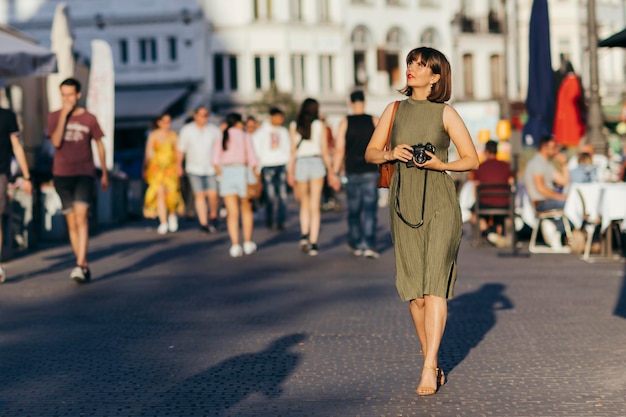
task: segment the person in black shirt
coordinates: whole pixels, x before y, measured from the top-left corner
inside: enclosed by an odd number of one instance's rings
[[[348,203],[348,224],[349,228],[348,241],[349,250],[356,256],[364,256],[374,259],[379,257],[376,247],[376,234],[378,203],[378,191],[377,187],[378,175],[377,166],[366,162],[364,156],[367,145],[378,121],[376,117],[365,113],[365,99],[363,91],[354,91],[350,96],[350,106],[353,113],[343,119],[338,127],[333,164],[333,170],[338,175],[343,164],[347,179],[346,188]],[[340,185],[337,180],[333,186],[338,189]]]
[[[11,162],[14,155],[22,172],[24,181],[23,188],[26,193],[30,195],[32,188],[30,174],[25,154],[19,135],[19,129],[16,117],[12,111],[5,109],[0,109],[0,220],[6,209],[8,181],[11,175]],[[0,263],[0,283],[4,282],[6,278],[6,272]],[[2,221],[0,221],[0,259],[1,261],[3,236],[2,231]]]

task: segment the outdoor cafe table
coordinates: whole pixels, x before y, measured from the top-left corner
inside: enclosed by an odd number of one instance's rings
[[[626,183],[584,183],[580,184],[571,184],[568,192],[568,196],[565,204],[564,211],[567,218],[571,221],[575,228],[580,229],[583,225],[586,214],[588,222],[600,224],[600,231],[603,238],[607,243],[607,255],[611,257],[612,244],[611,239],[612,236],[609,227],[612,222],[621,222],[622,228],[626,227]]]

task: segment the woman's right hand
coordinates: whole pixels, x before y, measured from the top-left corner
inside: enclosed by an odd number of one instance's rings
[[[389,155],[386,159],[390,161],[395,161],[395,160],[403,162],[407,162],[413,159],[413,154],[411,145],[406,144],[399,144],[390,151]]]
[[[292,172],[288,172],[287,175],[287,182],[289,186],[293,188],[295,183],[294,175]]]

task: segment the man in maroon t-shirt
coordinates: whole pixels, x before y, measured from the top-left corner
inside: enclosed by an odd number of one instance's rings
[[[507,162],[496,160],[498,142],[491,140],[485,144],[485,160],[480,164],[478,169],[470,173],[470,177],[476,184],[491,185],[495,187],[485,187],[483,191],[503,191],[504,187],[513,184],[513,173],[510,166]],[[484,196],[475,204],[479,204],[483,208],[497,208],[508,207],[509,203],[509,197],[503,196]],[[481,231],[488,232],[488,228],[487,219],[479,218]],[[495,219],[496,231],[498,235],[502,235],[502,219]]]
[[[48,114],[47,135],[56,149],[54,156],[52,169],[54,186],[61,199],[64,213],[66,217],[71,245],[76,257],[76,267],[71,270],[70,277],[79,283],[89,282],[91,275],[87,264],[88,230],[88,210],[94,190],[96,173],[91,146],[91,140],[95,141],[102,166],[105,167],[105,149],[101,140],[104,135],[95,116],[77,105],[80,95],[81,86],[78,80],[69,77],[61,83],[62,108],[58,111]],[[102,169],[101,186],[104,191],[108,188],[108,174],[106,168]]]

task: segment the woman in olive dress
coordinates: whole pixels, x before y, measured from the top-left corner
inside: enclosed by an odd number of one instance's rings
[[[457,274],[457,256],[461,238],[462,220],[454,182],[446,171],[458,172],[477,169],[479,161],[472,139],[462,119],[452,107],[446,104],[451,94],[451,72],[449,62],[440,51],[422,46],[413,50],[407,55],[406,86],[400,91],[409,98],[401,101],[392,122],[393,103],[389,104],[382,115],[365,153],[365,159],[372,164],[395,163],[389,192],[390,222],[395,256],[397,289],[402,300],[409,301],[409,308],[421,347],[424,363],[417,391],[418,395],[433,395],[446,380],[438,364],[438,354],[447,319],[447,299],[452,298]],[[428,159],[421,163],[412,145],[429,145],[422,153]],[[453,162],[448,161],[448,149],[452,140],[459,158]],[[393,123],[390,150],[384,150],[390,123]]]

